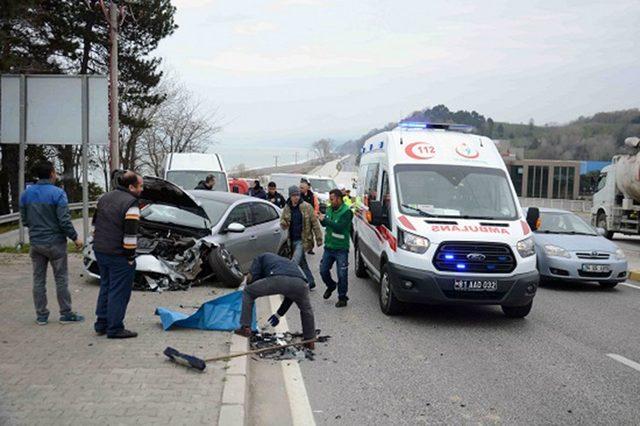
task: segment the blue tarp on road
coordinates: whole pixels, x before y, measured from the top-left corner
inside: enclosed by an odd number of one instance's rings
[[[240,321],[242,302],[242,291],[236,291],[227,295],[219,297],[202,304],[196,312],[190,315],[180,312],[176,312],[162,307],[158,307],[155,313],[160,316],[163,327],[165,331],[175,327],[200,329],[207,330],[230,331],[240,328]],[[252,319],[252,329],[257,331],[255,306],[254,304]]]

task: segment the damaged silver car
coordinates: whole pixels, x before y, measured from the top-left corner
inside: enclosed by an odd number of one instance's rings
[[[171,290],[184,290],[207,281],[219,281],[231,288],[239,285],[255,256],[267,252],[287,254],[287,233],[280,228],[280,210],[267,201],[233,193],[201,190],[185,191],[172,183],[156,177],[144,177],[144,190],[140,198],[141,212],[136,259],[136,272],[133,289],[158,291]],[[99,270],[90,238],[84,250],[84,268],[91,277],[99,278]]]

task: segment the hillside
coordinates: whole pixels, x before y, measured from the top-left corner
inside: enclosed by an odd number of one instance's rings
[[[640,135],[640,109],[634,109],[610,112],[601,112],[589,117],[581,117],[567,124],[536,126],[532,119],[528,124],[519,124],[495,121],[482,115],[475,111],[452,111],[443,105],[414,112],[403,119],[410,121],[448,122],[471,125],[477,128],[475,132],[495,139],[509,139],[513,146],[525,148],[525,158],[588,160],[609,160],[613,155],[625,151],[624,138]],[[390,123],[379,129],[374,129],[357,139],[348,141],[337,148],[338,154],[354,154],[358,155],[363,142],[376,133],[394,128],[398,123]]]

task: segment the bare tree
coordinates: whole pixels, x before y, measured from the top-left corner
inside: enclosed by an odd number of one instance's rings
[[[334,143],[331,139],[320,139],[312,144],[311,148],[316,155],[320,159],[325,159],[330,157]]]
[[[214,143],[211,138],[222,129],[217,123],[218,119],[215,112],[210,114],[204,113],[202,103],[196,99],[193,94],[180,84],[175,83],[175,79],[167,78],[161,85],[159,89],[166,95],[166,100],[154,110],[148,110],[151,126],[139,135],[140,160],[138,164],[147,171],[161,176],[164,159],[169,153],[190,152],[205,152],[209,146]]]

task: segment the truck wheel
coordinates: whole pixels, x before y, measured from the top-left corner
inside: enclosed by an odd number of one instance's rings
[[[597,221],[596,219],[597,227],[605,229],[605,232],[604,237],[610,240],[612,239],[614,233],[613,232],[608,230],[607,227],[607,222],[606,213],[602,211],[600,211],[597,216]]]
[[[385,264],[382,268],[380,280],[380,290],[379,299],[381,311],[385,314],[391,316],[401,313],[404,307],[403,303],[398,300],[393,293],[391,286],[390,279],[387,266]]]
[[[604,281],[600,281],[599,284],[602,288],[609,289],[611,289],[617,286],[618,282]]]
[[[528,305],[514,307],[510,306],[501,306],[502,310],[506,317],[511,318],[523,318],[527,316],[530,312],[532,308],[532,301],[527,304]]]
[[[208,257],[208,262],[216,276],[226,287],[234,288],[239,286],[243,280],[244,276],[240,268],[238,261],[232,253],[222,246],[219,246],[212,249]]]
[[[354,252],[355,258],[355,273],[356,277],[361,278],[367,278],[368,274],[359,248],[359,244],[356,244]]]

